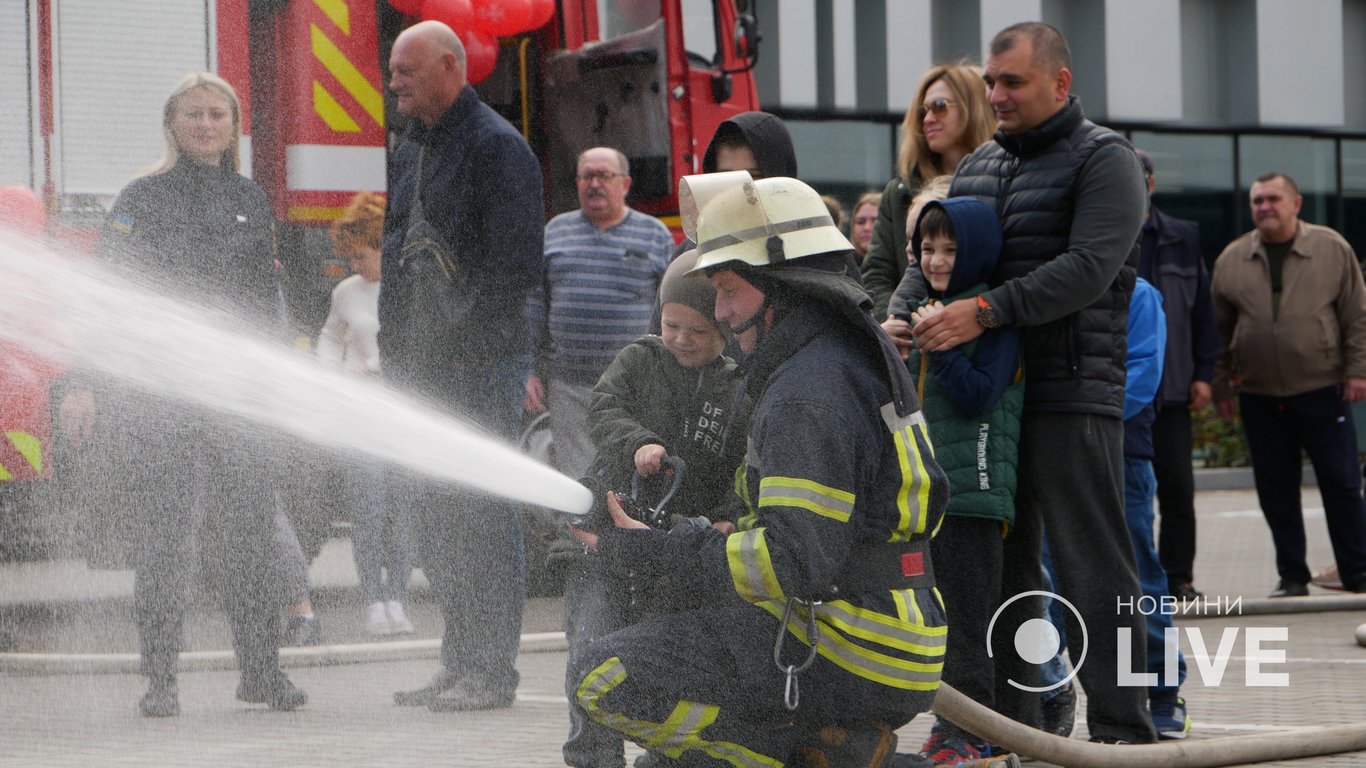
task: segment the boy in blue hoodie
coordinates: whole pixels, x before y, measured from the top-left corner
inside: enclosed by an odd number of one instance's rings
[[[1018,442],[1025,384],[1020,375],[1020,339],[1014,326],[988,330],[975,341],[940,353],[911,350],[907,362],[921,400],[938,461],[949,476],[951,496],[940,531],[930,546],[947,615],[951,634],[941,679],[979,703],[994,709],[994,669],[988,653],[987,627],[999,601],[1004,539],[1014,521]],[[910,234],[908,248],[929,284],[928,297],[910,307],[911,314],[901,317],[912,325],[955,300],[984,293],[1001,251],[1001,224],[990,206],[972,198],[960,197],[926,203]],[[920,753],[938,765],[984,765],[991,752],[985,740],[939,718]]]

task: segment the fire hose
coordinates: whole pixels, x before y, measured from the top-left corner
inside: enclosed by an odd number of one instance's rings
[[[947,684],[941,684],[932,707],[938,715],[982,738],[1016,753],[1070,768],[1149,768],[1158,764],[1169,768],[1205,768],[1300,758],[1366,750],[1366,725],[1307,728],[1295,731],[1232,736],[1201,740],[1138,745],[1094,744],[1053,735],[1014,721],[973,701]]]

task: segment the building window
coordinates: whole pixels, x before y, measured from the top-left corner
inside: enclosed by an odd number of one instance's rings
[[[1366,140],[1342,140],[1341,145],[1341,158],[1343,218],[1340,231],[1350,242],[1358,258],[1366,257]]]
[[[1234,140],[1232,136],[1222,135],[1133,131],[1129,136],[1134,146],[1149,153],[1154,162],[1156,185],[1153,195],[1153,203],[1166,214],[1194,221],[1200,225],[1201,249],[1210,263],[1239,231],[1239,210],[1246,205],[1245,198],[1237,195],[1234,162]]]
[[[1334,140],[1301,136],[1269,135],[1246,135],[1239,138],[1239,189],[1242,193],[1240,221],[1246,230],[1252,228],[1247,195],[1255,178],[1269,172],[1281,172],[1293,178],[1299,187],[1303,201],[1300,217],[1308,222],[1340,228],[1337,202],[1338,184]]]

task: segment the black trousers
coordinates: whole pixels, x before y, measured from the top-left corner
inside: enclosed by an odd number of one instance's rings
[[[1002,523],[996,520],[951,515],[946,517],[931,545],[937,585],[943,599],[950,628],[942,676],[942,680],[973,700],[992,710],[995,705],[995,672],[992,659],[988,655],[988,623],[1000,602],[1003,550]]]
[[[1144,670],[1145,622],[1136,610],[1119,610],[1120,603],[1135,604],[1141,593],[1124,513],[1123,423],[1119,418],[1079,413],[1027,412],[1023,418],[1015,528],[1006,540],[1001,594],[1008,597],[1042,588],[1041,541],[1046,529],[1055,572],[1057,593],[1074,606],[1081,617],[1067,613],[1068,651],[1088,699],[1087,724],[1091,735],[1141,743],[1157,740],[1146,706],[1147,690],[1140,687],[1119,687],[1117,662],[1119,632],[1127,630],[1131,643],[1129,670]],[[1000,614],[991,638],[996,667],[997,710],[1026,724],[1038,725],[1039,695],[1016,686],[1040,686],[1040,664],[1021,657],[1014,644],[1015,630],[1025,622],[1043,616],[1042,598],[1034,596],[1018,599]],[[948,566],[936,562],[937,571]]]
[[[576,681],[570,703],[583,717],[607,726],[638,743],[677,761],[680,766],[769,765],[786,759],[803,737],[822,725],[880,720],[897,729],[931,704],[934,691],[901,691],[853,674],[820,656],[799,678],[799,707],[791,713],[783,707],[786,678],[773,662],[774,641],[779,621],[762,609],[735,600],[724,608],[694,610],[650,618],[595,641],[569,660],[568,676]],[[942,626],[944,620],[930,596],[917,601],[928,625]],[[804,644],[788,639],[789,663],[799,663]]]
[[[1277,571],[1280,579],[1307,584],[1311,576],[1306,557],[1306,539],[1301,504],[1302,448],[1313,465],[1324,509],[1330,539],[1343,584],[1350,589],[1366,581],[1366,505],[1363,501],[1355,429],[1350,407],[1342,401],[1341,388],[1334,386],[1287,397],[1240,394],[1239,402],[1250,450],[1259,500],[1275,546]]]
[[[152,680],[174,680],[177,660],[183,643],[183,624],[189,593],[201,565],[205,580],[220,596],[227,613],[240,674],[245,683],[267,684],[278,672],[281,592],[274,520],[277,502],[268,463],[254,446],[222,447],[200,437],[160,444],[148,443],[134,470],[139,475],[142,521],[134,591],[134,612],[139,633],[142,670]]]
[[[1157,483],[1157,498],[1160,521],[1158,549],[1162,566],[1167,575],[1169,592],[1179,585],[1193,582],[1193,566],[1196,550],[1195,490],[1191,454],[1193,441],[1191,415],[1184,404],[1171,403],[1159,410],[1152,426],[1153,454],[1152,464]]]

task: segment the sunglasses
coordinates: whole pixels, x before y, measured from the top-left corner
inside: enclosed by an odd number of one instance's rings
[[[954,101],[940,97],[929,101],[924,104],[917,109],[916,114],[918,121],[923,121],[927,114],[932,112],[938,117],[943,117],[947,112],[950,106],[954,104]]]

